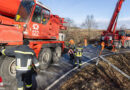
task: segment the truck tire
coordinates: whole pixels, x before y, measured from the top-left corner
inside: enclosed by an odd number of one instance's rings
[[[128,41],[129,43],[129,45],[128,45],[130,49],[130,40]]]
[[[42,49],[39,55],[40,69],[43,70],[45,69],[50,65],[52,57],[52,53],[50,48],[46,48]]]
[[[127,42],[129,41],[125,41],[124,44],[124,48],[127,48],[129,43]]]
[[[16,68],[15,62],[15,58],[9,57],[5,57],[0,67],[0,73],[2,77],[4,83],[9,83],[9,81],[15,78],[16,74],[16,70],[15,66]]]
[[[54,63],[57,63],[60,59],[62,51],[61,47],[56,47],[53,53],[53,57],[52,58]]]
[[[11,80],[10,79],[9,86],[8,84],[5,88],[5,90],[18,90],[17,87],[17,82],[16,78]]]
[[[14,79],[10,81],[10,87],[11,89],[9,90],[17,90],[17,79]]]
[[[122,47],[122,43],[120,42],[119,41],[117,48],[120,49]]]
[[[4,57],[2,55],[0,55],[0,69],[3,62],[3,59]],[[0,75],[1,75],[1,72]],[[0,53],[1,54],[1,53]]]

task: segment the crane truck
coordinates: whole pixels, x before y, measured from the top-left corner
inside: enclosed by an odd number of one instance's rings
[[[125,0],[118,0],[118,2],[117,2],[115,10],[112,17],[109,25],[107,29],[107,31],[103,31],[102,35],[101,36],[101,41],[104,41],[105,42],[105,46],[109,47],[116,48],[120,49],[122,47],[126,48],[129,47],[130,49],[130,35],[127,34],[125,30],[116,30],[117,22],[118,18],[122,5],[124,1]]]
[[[47,68],[53,61],[54,63],[58,62],[62,52],[64,49],[64,41],[57,40],[59,39],[59,32],[60,30],[64,30],[67,28],[62,24],[66,22],[64,22],[64,18],[62,18],[57,15],[53,15],[50,11],[50,9],[45,6],[40,2],[37,0],[0,0],[0,48],[3,47],[6,49],[7,48],[11,48],[17,45],[22,45],[24,40],[26,39],[29,40],[29,45],[35,52],[38,59],[40,63],[40,68],[43,69]],[[0,59],[0,75],[3,79],[3,81],[7,82],[12,79],[16,77],[13,77],[16,75],[15,64],[15,58],[13,57],[9,58],[11,57],[2,56],[1,54]]]

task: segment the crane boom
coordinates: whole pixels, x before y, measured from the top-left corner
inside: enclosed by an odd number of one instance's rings
[[[106,47],[109,47],[116,48],[114,47],[119,48],[124,47],[125,48],[130,47],[130,36],[128,36],[125,30],[116,30],[117,23],[119,14],[123,3],[125,0],[118,0],[118,2],[117,3],[113,14],[111,20],[107,29],[107,31],[103,31],[102,35],[101,36],[101,43],[102,41],[106,43],[105,44]]]
[[[117,3],[115,10],[111,19],[110,23],[108,27],[107,32],[111,32],[115,33],[115,31],[117,23],[118,16],[121,9],[122,5],[124,1],[125,0],[119,0]]]

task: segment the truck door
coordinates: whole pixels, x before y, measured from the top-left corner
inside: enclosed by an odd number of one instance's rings
[[[28,36],[31,36],[33,38],[38,38],[36,39],[40,38],[41,34],[40,35],[41,31],[41,28],[40,28],[42,24],[41,23],[41,16],[42,8],[40,6],[36,6],[31,20],[29,24],[30,31],[30,35]]]
[[[49,20],[50,20],[50,11],[46,9],[44,7],[42,11],[42,27],[41,28],[43,28],[41,32],[43,35],[44,33],[46,34],[47,37],[48,37],[48,39],[51,39],[51,36],[52,36],[53,32],[51,30],[52,30],[51,24]],[[45,33],[46,32],[46,33]]]
[[[47,23],[47,19],[46,21],[44,21],[43,16],[42,11],[43,13],[43,8],[37,5],[36,5],[32,18],[32,20],[29,25],[31,33],[31,37],[39,39],[49,39],[48,34],[49,27],[46,26],[48,25],[44,24]],[[44,22],[43,24],[43,20]]]

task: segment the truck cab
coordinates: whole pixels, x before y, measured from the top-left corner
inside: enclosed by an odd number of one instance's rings
[[[43,70],[49,67],[49,65],[53,63],[57,63],[60,59],[62,52],[63,51],[65,47],[64,45],[64,41],[60,41],[59,36],[60,35],[59,32],[62,28],[64,30],[66,29],[64,25],[63,27],[64,19],[65,18],[61,18],[57,15],[53,15],[48,8],[41,3],[36,0],[0,0],[0,46],[1,44],[0,48],[2,47],[6,49],[9,48],[11,48],[18,45],[22,45],[24,40],[25,39],[29,40],[29,47],[33,49],[39,61],[40,65],[40,69],[44,69]],[[15,67],[15,57],[6,57],[0,54],[0,75],[2,78],[4,83],[12,82],[10,81],[14,79],[15,79],[16,72]]]
[[[63,27],[64,19],[59,17],[60,16],[51,14],[50,9],[43,5],[43,4],[36,0],[21,0],[23,1],[17,0],[13,0],[13,2],[9,1],[11,0],[5,0],[8,1],[11,3],[11,6],[9,10],[8,3],[6,3],[4,2],[6,1],[0,1],[0,19],[0,44],[16,45],[21,45],[23,41],[24,38],[31,40],[58,40],[59,38],[59,32]],[[2,3],[3,3],[7,4],[5,5],[1,4]],[[9,37],[4,37],[7,36]]]
[[[50,14],[50,9],[49,9],[45,6],[40,3],[40,2],[32,0],[26,1],[28,0],[22,0],[17,14],[15,19],[17,23],[18,22],[22,22],[26,23],[22,26],[24,26],[24,32],[23,30],[24,38],[35,39],[58,39],[59,27],[60,26],[55,24],[61,24],[60,22],[60,18],[58,16],[59,20],[54,18],[51,18],[55,16]],[[55,22],[56,20],[56,23]]]

